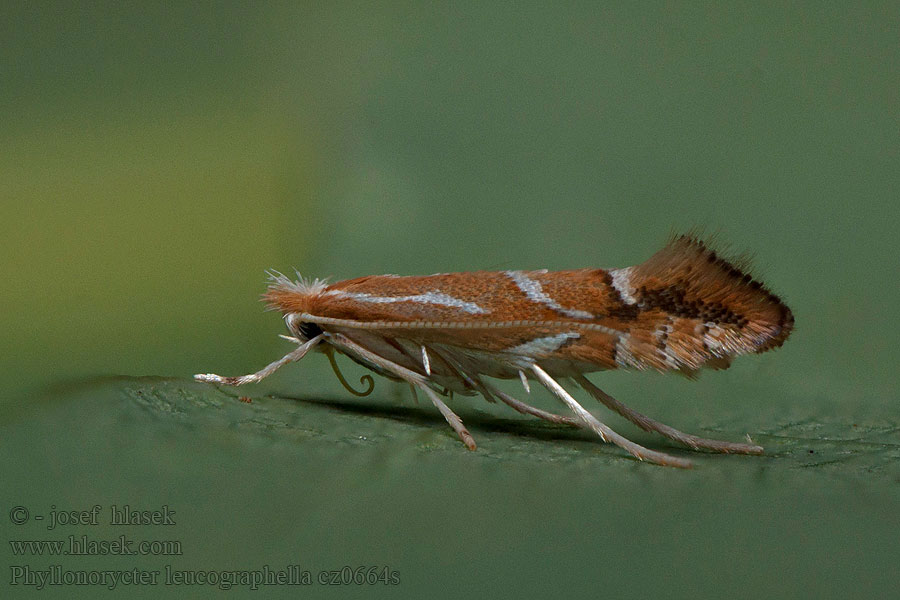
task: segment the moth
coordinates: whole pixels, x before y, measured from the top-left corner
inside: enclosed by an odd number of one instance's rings
[[[789,336],[795,319],[785,303],[731,261],[724,259],[694,235],[680,235],[640,265],[618,269],[534,270],[484,271],[413,276],[382,275],[361,277],[329,284],[326,280],[291,279],[274,272],[264,298],[271,308],[281,312],[296,349],[256,373],[235,377],[198,373],[196,380],[235,386],[259,381],[313,350],[324,351],[345,387],[360,396],[370,392],[374,381],[368,376],[368,392],[356,392],[346,384],[334,361],[335,350],[387,379],[405,382],[426,395],[469,449],[476,450],[474,438],[442,398],[455,394],[483,396],[487,401],[501,401],[519,412],[555,423],[587,429],[642,460],[666,466],[691,467],[691,461],[640,446],[616,433],[578,403],[562,383],[571,382],[645,431],[655,432],[691,448],[727,453],[759,454],[764,450],[756,444],[712,440],[690,435],[638,413],[596,387],[584,374],[611,369],[655,370],[693,376],[704,368],[725,369],[734,357],[778,348]],[[530,405],[496,387],[489,379],[520,379],[526,393],[535,379],[567,406],[571,414],[555,414]]]

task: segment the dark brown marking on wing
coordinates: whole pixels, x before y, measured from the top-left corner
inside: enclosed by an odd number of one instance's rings
[[[637,319],[642,309],[638,304],[630,304],[626,303],[620,292],[614,287],[612,277],[609,271],[603,271],[603,281],[609,291],[611,302],[605,313],[596,317],[598,319],[612,318],[626,322],[633,321]]]
[[[718,302],[706,302],[699,298],[688,299],[684,283],[679,283],[673,286],[650,289],[643,285],[637,289],[636,297],[641,310],[659,309],[674,317],[681,318],[698,319],[704,322],[711,322],[719,324],[727,324],[742,327],[746,325],[747,321],[746,317],[737,313],[727,306]]]

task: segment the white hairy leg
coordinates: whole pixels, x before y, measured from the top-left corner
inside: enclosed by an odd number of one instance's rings
[[[320,335],[314,337],[302,344],[297,348],[280,359],[270,364],[261,370],[252,374],[234,377],[226,377],[215,374],[197,374],[193,377],[199,381],[234,386],[257,382],[270,375],[286,364],[300,360],[314,347],[324,339],[324,335]]]
[[[724,453],[763,454],[763,447],[756,445],[707,439],[688,434],[656,421],[633,410],[598,388],[583,375],[578,375],[574,378],[579,385],[603,404],[621,415],[642,429],[649,432],[656,432],[666,437],[695,449],[704,449]]]
[[[692,464],[690,461],[647,449],[621,436],[597,419],[580,405],[565,389],[540,367],[536,363],[529,366],[542,384],[546,387],[574,412],[580,420],[604,440],[616,444],[640,460],[645,460],[659,465],[686,468],[691,468]]]

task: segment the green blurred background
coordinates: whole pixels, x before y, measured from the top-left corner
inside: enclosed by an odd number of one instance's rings
[[[895,3],[341,3],[200,3],[176,5],[99,3],[5,3],[0,10],[0,218],[4,226],[0,418],[3,476],[0,508],[4,563],[46,568],[51,559],[14,557],[5,540],[55,536],[31,524],[13,526],[6,517],[10,506],[88,508],[94,503],[177,507],[184,557],[166,561],[182,568],[232,569],[291,563],[314,569],[387,563],[402,574],[400,586],[302,588],[304,594],[454,595],[566,593],[625,596],[883,597],[896,583],[900,467],[897,297],[900,170],[900,10]],[[738,439],[748,432],[774,452],[764,458],[698,456],[698,468],[688,473],[638,464],[580,434],[543,427],[476,400],[454,402],[482,447],[468,454],[435,412],[382,379],[369,399],[351,399],[317,355],[249,390],[251,406],[188,379],[193,372],[245,373],[283,355],[282,322],[258,303],[268,268],[338,279],[374,273],[416,274],[475,269],[609,267],[640,263],[674,232],[699,227],[754,259],[755,270],[794,310],[798,327],[784,348],[691,381],[649,374],[611,373],[593,379],[626,403],[688,431]],[[127,589],[126,594],[206,596],[212,589],[154,587]],[[66,568],[124,568],[123,557],[61,560]],[[612,427],[656,448],[678,451],[610,417]],[[68,533],[116,537],[116,528],[75,528]],[[93,594],[97,590],[62,587],[41,594]],[[556,409],[551,397],[537,394],[534,402]],[[255,594],[293,594],[297,589],[277,588]]]

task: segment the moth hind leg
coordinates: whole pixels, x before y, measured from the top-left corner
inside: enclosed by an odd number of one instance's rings
[[[610,409],[616,412],[645,431],[658,433],[667,438],[685,445],[695,450],[703,449],[721,453],[752,454],[763,454],[763,447],[753,444],[737,443],[703,438],[682,432],[635,411],[601,390],[583,375],[579,375],[574,378],[579,385],[599,401]]]
[[[594,431],[592,427],[586,426],[583,422],[576,418],[548,412],[535,407],[521,401],[509,395],[498,389],[492,387],[491,390],[496,397],[520,413],[537,417],[552,423],[567,425]]]
[[[542,384],[574,412],[582,427],[588,428],[598,434],[604,441],[615,444],[628,452],[637,459],[665,466],[684,468],[693,468],[691,461],[648,449],[625,438],[614,431],[595,417],[580,405],[565,389],[537,364],[531,364],[530,367]]]

